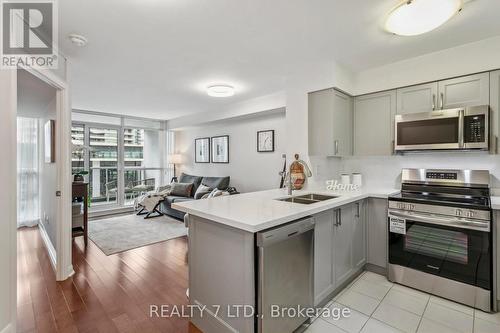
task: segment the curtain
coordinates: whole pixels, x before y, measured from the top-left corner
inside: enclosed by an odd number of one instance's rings
[[[17,122],[17,215],[18,227],[29,226],[33,226],[37,225],[40,219],[39,200],[39,167],[38,138],[39,133],[38,128],[38,119],[32,118],[26,118],[18,117]]]
[[[174,175],[173,165],[169,163],[168,164],[167,157],[168,155],[176,153],[175,152],[175,136],[174,131],[165,130],[166,142],[166,148],[164,154],[165,154],[163,158],[165,159],[166,163],[164,184],[161,185],[169,184],[171,179]],[[179,173],[178,176],[180,175]]]

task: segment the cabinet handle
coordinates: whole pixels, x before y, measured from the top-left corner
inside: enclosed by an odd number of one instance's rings
[[[443,109],[444,105],[444,93],[440,93],[440,109]]]
[[[391,148],[390,146],[391,154],[392,155],[396,154],[395,153],[395,140],[393,140],[390,142]]]
[[[356,203],[356,210],[357,208],[356,214],[356,218],[359,218],[360,216],[360,203]]]
[[[340,213],[339,215],[340,210],[338,209],[336,210],[335,211],[335,226],[339,226],[340,224]]]
[[[339,145],[338,144],[338,140],[334,140],[334,155],[338,155],[339,149],[338,150]]]
[[[434,93],[432,96],[432,110],[434,111],[436,107],[436,96]]]
[[[342,210],[340,209],[338,210],[339,214],[339,226],[343,225],[342,224],[342,218],[341,214]]]

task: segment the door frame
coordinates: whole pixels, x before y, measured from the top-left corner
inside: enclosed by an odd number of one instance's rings
[[[54,246],[56,251],[55,258],[49,254],[52,264],[56,274],[56,280],[61,281],[65,280],[74,274],[72,263],[72,249],[71,210],[72,190],[71,167],[71,112],[69,92],[69,87],[66,81],[62,79],[52,72],[48,70],[39,69],[23,66],[18,67],[24,70],[56,89],[56,151],[57,189],[60,194],[53,193],[57,196],[56,244]],[[17,83],[17,69],[15,73]]]

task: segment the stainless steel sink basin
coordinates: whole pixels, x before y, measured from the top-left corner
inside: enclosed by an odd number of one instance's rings
[[[302,195],[298,196],[294,196],[286,198],[278,199],[276,200],[295,203],[304,204],[311,204],[327,200],[333,199],[338,197],[339,196],[334,196],[318,194],[311,193],[311,194]]]
[[[296,196],[296,198],[311,200],[316,201],[323,201],[333,199],[338,197],[339,196],[334,196],[318,194],[311,193],[311,194]]]

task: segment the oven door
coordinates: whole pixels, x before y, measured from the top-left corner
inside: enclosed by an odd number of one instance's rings
[[[435,215],[428,220],[425,214],[419,214],[412,217],[395,211],[389,211],[389,263],[411,268],[431,274],[490,290],[492,289],[492,276],[491,234],[489,230],[489,221],[471,221],[469,225],[466,219],[459,219],[451,217],[443,217],[443,221],[437,221]]]
[[[430,112],[402,115],[395,116],[395,151],[419,150],[440,149],[459,149],[463,148],[463,117],[464,109],[450,109]]]

